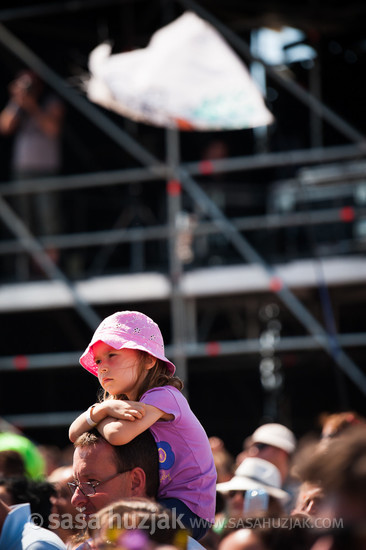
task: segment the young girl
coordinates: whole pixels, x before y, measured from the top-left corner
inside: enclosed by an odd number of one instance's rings
[[[70,427],[69,435],[72,443],[83,433],[95,427],[112,446],[126,444],[149,427],[158,446],[160,474],[159,502],[171,509],[176,509],[177,517],[183,513],[183,521],[195,538],[201,538],[214,520],[216,488],[216,472],[209,442],[205,431],[191,410],[181,391],[183,384],[179,378],[174,376],[176,366],[165,357],[163,339],[158,325],[150,318],[140,312],[122,311],[107,317],[98,327],[89,345],[79,360],[81,365],[97,377],[104,390],[104,401],[91,406],[74,421]]]

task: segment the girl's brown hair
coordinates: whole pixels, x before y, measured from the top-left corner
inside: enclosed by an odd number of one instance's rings
[[[148,370],[146,375],[139,384],[136,401],[137,399],[138,402],[143,394],[150,389],[157,387],[162,387],[168,385],[172,386],[181,391],[184,386],[183,381],[179,378],[175,376],[172,376],[165,362],[155,358],[155,365]],[[152,356],[146,352],[141,350],[136,350],[139,356],[139,365],[140,375],[145,372],[147,359]],[[116,399],[128,399],[124,393],[116,396],[111,396],[107,391],[102,391],[102,395],[98,396],[100,401],[113,398]]]

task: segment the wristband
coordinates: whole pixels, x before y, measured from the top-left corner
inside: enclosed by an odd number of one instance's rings
[[[86,421],[91,428],[94,428],[98,423],[93,421],[91,418],[91,411],[94,407],[96,405],[91,405],[88,409],[85,414],[86,414]]]

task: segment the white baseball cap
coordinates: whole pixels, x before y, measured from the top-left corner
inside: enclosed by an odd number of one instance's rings
[[[296,439],[292,431],[282,424],[274,423],[268,423],[257,428],[249,439],[250,443],[262,443],[279,448],[285,451],[289,454],[293,453],[296,447]]]

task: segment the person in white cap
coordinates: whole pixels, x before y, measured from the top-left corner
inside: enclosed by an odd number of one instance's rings
[[[296,448],[296,439],[292,431],[282,424],[274,423],[267,423],[256,429],[251,436],[246,439],[244,443],[245,451],[239,455],[238,460],[239,464],[244,457],[254,457],[261,458],[270,462],[276,466],[280,472],[282,484],[285,482],[289,472],[291,458]]]

